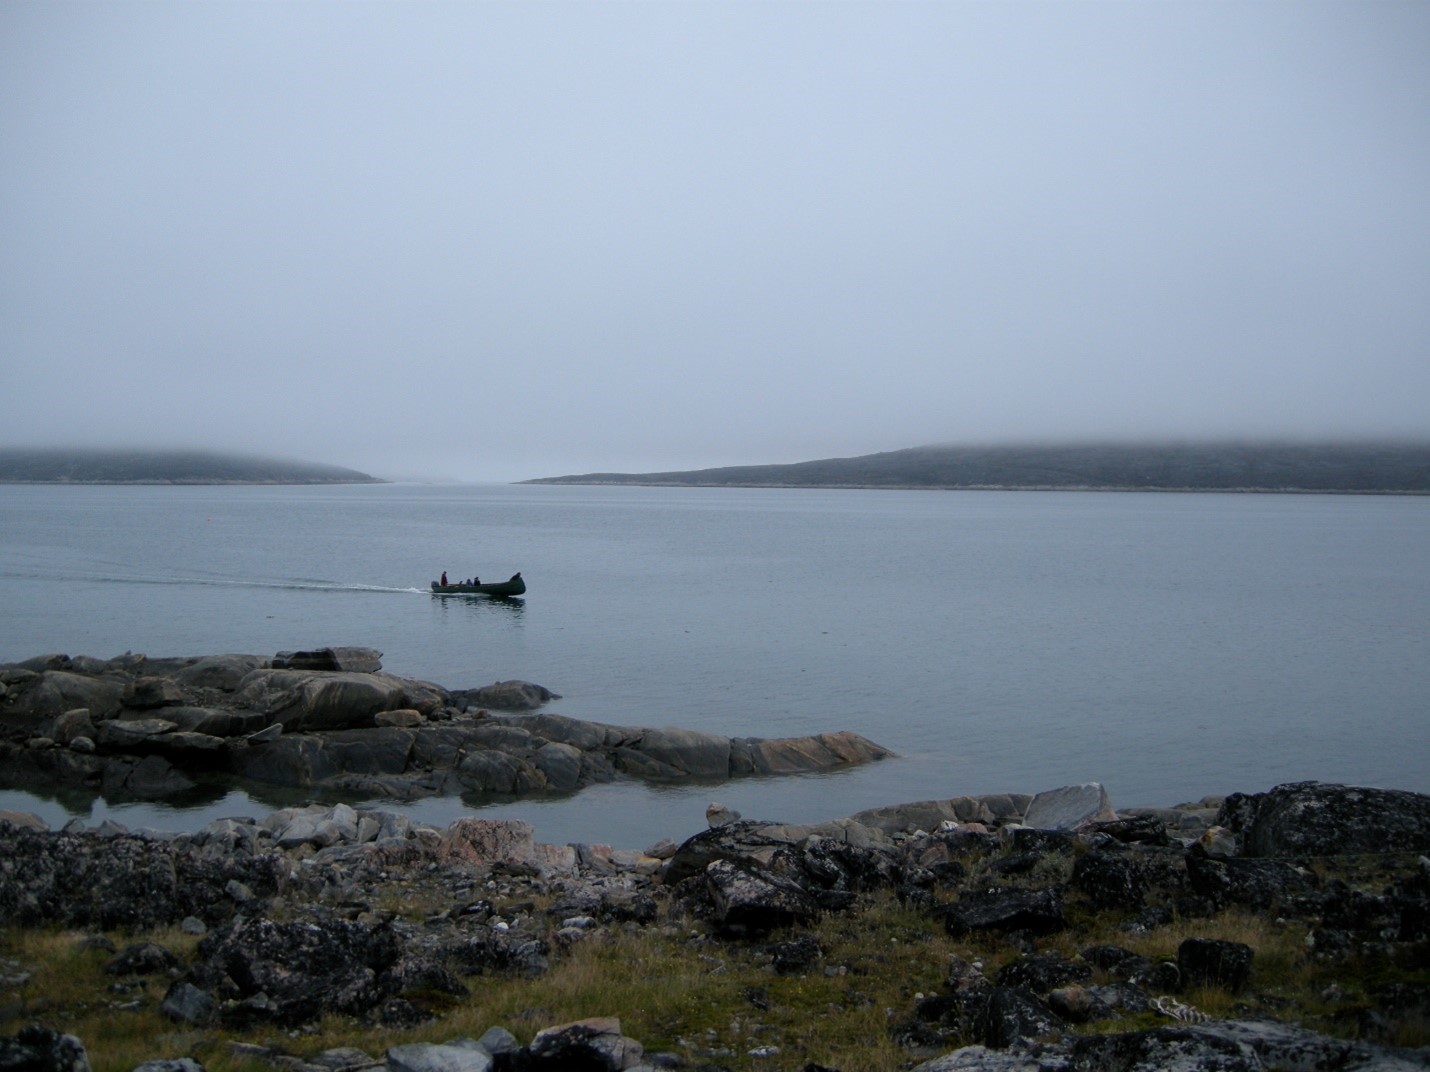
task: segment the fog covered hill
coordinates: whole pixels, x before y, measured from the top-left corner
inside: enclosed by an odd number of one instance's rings
[[[204,451],[152,450],[89,450],[0,448],[0,483],[157,484],[331,484],[382,483],[379,479],[358,471],[324,464]]]
[[[1430,493],[1430,444],[1279,444],[1209,443],[1169,445],[928,446],[861,456],[794,463],[641,474],[602,473],[535,479],[524,483],[774,487],[1110,489],[1228,491],[1284,491],[1411,494]]]

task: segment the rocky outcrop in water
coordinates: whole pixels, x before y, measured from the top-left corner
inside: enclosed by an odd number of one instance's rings
[[[381,672],[380,653],[364,648],[328,648],[273,656],[225,655],[183,659],[151,659],[130,654],[110,661],[53,654],[0,668],[0,786],[76,787],[96,791],[111,799],[162,799],[182,796],[206,783],[245,782],[399,800],[444,794],[493,798],[569,792],[624,776],[656,781],[723,780],[744,775],[800,773],[863,763],[890,755],[885,749],[853,733],[839,732],[789,739],[733,738],[688,729],[627,727],[580,721],[555,714],[493,714],[493,710],[533,711],[558,696],[542,686],[516,680],[460,691]]]
[[[466,818],[440,830],[392,813],[339,806],[286,809],[258,819],[221,820],[194,834],[163,836],[74,823],[56,834],[0,820],[0,914],[27,920],[80,907],[55,919],[94,926],[93,903],[109,904],[103,924],[136,932],[108,970],[165,978],[164,1015],[198,1038],[231,1029],[303,1030],[326,1015],[392,1029],[431,1023],[473,987],[542,974],[574,948],[640,927],[673,928],[703,954],[742,948],[762,950],[773,976],[843,977],[810,929],[820,918],[856,917],[871,898],[895,896],[904,908],[984,951],[1012,950],[996,972],[971,954],[942,964],[943,985],[889,1011],[888,1033],[919,1072],[971,1069],[1053,1072],[1103,1068],[1200,1072],[1271,1068],[1393,1072],[1430,1066],[1430,1051],[1391,1045],[1395,1026],[1430,1014],[1430,989],[1421,955],[1430,940],[1430,859],[1403,851],[1244,856],[1245,798],[1111,814],[1100,787],[919,802],[810,826],[739,820],[714,806],[711,830],[642,852],[593,845],[543,846],[527,823]],[[537,1068],[734,1067],[729,1054],[647,1055],[613,1018],[599,1018],[540,1029],[524,1047],[501,1025],[473,1039],[394,1046],[381,1056],[333,1051],[307,1062],[249,1043],[240,1055],[295,1072],[364,1067],[391,1071]],[[1225,917],[1307,927],[1306,961],[1338,980],[1352,967],[1368,979],[1375,1006],[1346,1001],[1351,1038],[1331,1037],[1284,1020],[1298,1009],[1280,988],[1259,985],[1265,953],[1248,940],[1183,936],[1186,924]],[[1428,803],[1421,794],[1399,794],[1399,813],[1379,817],[1362,809],[1366,789],[1304,784],[1274,788],[1264,800],[1316,799],[1303,828],[1288,817],[1281,833],[1314,836],[1319,847],[1393,837],[1396,844],[1422,845],[1430,830],[1402,822]],[[83,1044],[38,1025],[0,1044],[22,1067],[82,1072]],[[144,935],[179,917],[203,938],[191,956],[175,957]],[[1147,956],[1104,938],[1109,922],[1126,937],[1167,933],[1171,955]],[[1236,1015],[1214,1020],[1194,1006],[1211,989],[1233,996]],[[1094,805],[1081,823],[1056,820],[1070,796]],[[441,906],[415,917],[383,907],[396,893],[399,903]],[[105,873],[146,877],[90,890]],[[1333,984],[1316,1002],[1347,1000]],[[922,825],[919,816],[974,815]],[[770,995],[751,993],[754,1009]]]

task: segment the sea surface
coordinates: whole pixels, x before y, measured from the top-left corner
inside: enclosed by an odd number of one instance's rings
[[[631,848],[699,832],[708,802],[720,801],[749,817],[811,822],[891,803],[1102,781],[1116,806],[1166,805],[1307,778],[1430,791],[1430,498],[1315,495],[391,485],[319,487],[0,486],[0,663],[48,653],[169,656],[359,645],[382,650],[385,670],[459,689],[519,677],[563,694],[545,710],[622,725],[684,726],[732,736],[780,737],[850,729],[894,750],[899,758],[831,774],[664,788],[624,781],[556,799],[489,804],[456,798],[387,806],[442,825],[463,814],[530,819],[543,842],[598,841]],[[301,799],[237,792],[185,809],[6,791],[0,807],[37,811],[55,826],[71,816],[168,829],[191,829],[221,815],[254,814]],[[445,568],[451,579],[525,577],[529,593],[518,602],[433,597],[427,586]]]

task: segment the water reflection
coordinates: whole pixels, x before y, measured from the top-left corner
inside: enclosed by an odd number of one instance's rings
[[[313,804],[347,803],[357,808],[398,812],[417,822],[443,828],[463,817],[524,820],[532,824],[537,841],[555,844],[604,843],[620,848],[642,849],[668,838],[678,842],[706,828],[705,809],[715,800],[753,819],[786,822],[817,822],[845,817],[861,809],[903,802],[903,797],[887,795],[880,771],[891,760],[862,767],[796,775],[743,777],[724,782],[648,783],[625,779],[588,786],[571,793],[517,798],[475,794],[405,800],[259,785],[209,784],[202,793],[166,801],[120,801],[82,790],[0,790],[0,811],[33,812],[56,831],[75,818],[92,827],[108,819],[139,831],[194,832],[221,818],[261,818],[270,811]]]
[[[482,621],[503,620],[520,622],[524,614],[525,598],[456,593],[449,593],[433,597],[433,601],[441,617],[457,620],[471,620]]]

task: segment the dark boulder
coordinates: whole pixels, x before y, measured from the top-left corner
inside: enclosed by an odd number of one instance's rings
[[[1191,938],[1182,942],[1178,949],[1177,962],[1183,987],[1208,986],[1224,988],[1234,993],[1240,991],[1249,980],[1252,967],[1253,949],[1245,943],[1205,938]]]
[[[894,887],[902,875],[892,854],[875,848],[853,845],[818,836],[802,843],[798,860],[800,869],[810,884],[827,890],[850,891],[867,891]]]
[[[83,1043],[74,1036],[32,1025],[24,1028],[14,1037],[0,1037],[0,1069],[4,1072],[90,1072],[90,1064]]]
[[[1120,843],[1165,846],[1169,845],[1171,840],[1164,822],[1154,816],[1141,815],[1091,823],[1083,829],[1085,833],[1105,835]]]
[[[1243,855],[1257,857],[1387,852],[1430,852],[1430,795],[1405,791],[1312,782],[1282,784],[1263,794],[1234,794],[1225,799],[1216,821],[1239,836]]]
[[[483,926],[457,943],[444,948],[445,957],[463,974],[511,973],[531,977],[542,974],[549,966],[547,944],[542,940],[529,936],[514,934]]]
[[[363,1017],[389,996],[378,984],[378,974],[391,968],[399,959],[400,945],[392,929],[341,920],[283,923],[260,919],[241,919],[209,935],[199,944],[198,953],[207,971],[195,974],[196,985],[210,980],[213,972],[230,981],[243,1000],[223,1007],[223,1020],[237,1027],[265,1023],[287,1026],[302,1025],[330,1012]]]
[[[1083,949],[1080,953],[1081,959],[1108,973],[1115,979],[1157,992],[1174,991],[1181,987],[1181,976],[1177,964],[1171,961],[1154,961],[1149,958],[1117,946],[1099,945]]]
[[[816,939],[811,935],[806,934],[787,942],[777,943],[772,950],[772,963],[777,974],[793,974],[805,971],[813,966],[821,956],[822,952]]]
[[[639,1065],[644,1054],[640,1044],[622,1034],[619,1019],[601,1017],[551,1027],[538,1032],[526,1049],[521,1066],[530,1072],[618,1072]]]
[[[1092,973],[1091,965],[1085,962],[1072,961],[1055,952],[1025,955],[1005,965],[995,976],[997,984],[1004,987],[1019,988],[1044,996],[1056,988],[1088,980]]]
[[[1162,1072],[1173,1069],[1201,1072],[1264,1072],[1265,1066],[1253,1048],[1248,1044],[1191,1028],[1168,1027],[1113,1035],[1087,1035],[1078,1037],[1072,1045],[1069,1072]]]
[[[1314,873],[1283,860],[1234,858],[1218,859],[1190,853],[1185,857],[1189,883],[1194,893],[1209,898],[1217,905],[1239,904],[1262,910],[1270,909],[1290,899],[1314,892],[1319,882]]]
[[[760,872],[739,866],[728,860],[716,860],[705,869],[706,890],[714,907],[716,921],[724,930],[748,933],[764,933],[777,928],[805,923],[817,916],[819,905],[807,891],[794,882],[768,872]]]
[[[180,961],[176,955],[154,942],[146,941],[128,945],[106,963],[104,969],[107,973],[121,976],[158,974],[179,967]]]
[[[728,860],[747,867],[758,867],[757,861],[767,860],[778,851],[791,849],[795,842],[778,824],[750,821],[739,821],[697,833],[682,843],[665,867],[665,881],[673,885],[693,876],[702,875],[710,864],[718,860]]]
[[[1391,940],[1406,941],[1422,941],[1430,937],[1430,895],[1412,883],[1396,884],[1379,895],[1353,889],[1337,880],[1327,885],[1319,901],[1322,927],[1345,931],[1353,940],[1363,942]]]
[[[380,991],[387,994],[402,995],[418,991],[460,997],[469,993],[460,979],[434,956],[410,951],[401,955],[378,976],[378,984]]]
[[[1087,895],[1094,908],[1135,910],[1143,906],[1149,886],[1146,869],[1139,861],[1125,853],[1094,851],[1080,856],[1074,864],[1070,883],[1071,887]]]
[[[1048,1006],[1028,991],[998,985],[990,990],[980,1010],[973,1020],[973,1032],[976,1038],[985,1045],[1004,1050],[1022,1041],[1060,1036],[1064,1031],[1063,1021]]]
[[[996,888],[965,893],[958,902],[938,908],[936,914],[942,917],[947,932],[956,938],[975,931],[1024,932],[1031,934],[1049,934],[1062,930],[1066,925],[1060,895],[1056,889]]]
[[[608,922],[630,922],[648,925],[656,920],[659,909],[655,898],[649,893],[642,890],[616,889],[602,890],[596,912],[597,917]]]
[[[1012,827],[1007,830],[1011,850],[1015,853],[1028,853],[1041,855],[1048,853],[1072,853],[1080,840],[1078,834],[1069,831],[1028,827]]]
[[[181,979],[174,982],[167,991],[159,1007],[160,1013],[169,1019],[179,1023],[202,1026],[212,1023],[217,1018],[217,1003],[212,995],[187,980]]]

